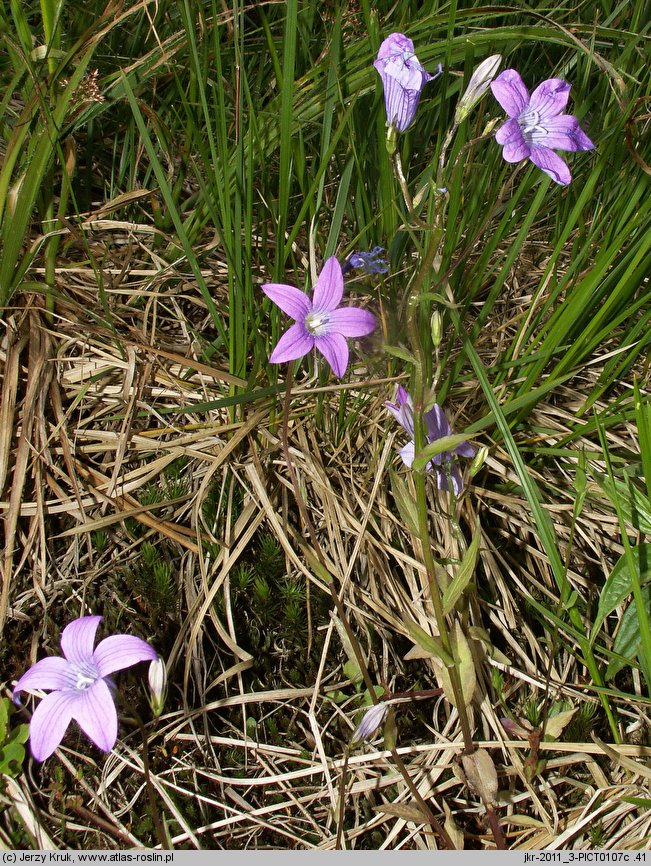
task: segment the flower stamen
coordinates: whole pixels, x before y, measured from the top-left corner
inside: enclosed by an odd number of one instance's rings
[[[327,312],[323,311],[316,311],[312,310],[305,316],[305,327],[310,335],[316,337],[320,337],[326,334],[329,329],[330,318]]]

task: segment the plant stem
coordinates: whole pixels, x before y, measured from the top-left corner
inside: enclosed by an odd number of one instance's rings
[[[327,573],[327,563],[319,543],[299,486],[289,449],[289,417],[291,402],[291,390],[293,382],[293,368],[290,362],[286,378],[281,442],[288,473],[303,526],[307,530],[314,553],[323,569]],[[355,657],[373,704],[378,704],[379,700],[359,643],[350,626],[346,612],[334,584],[334,580],[330,578],[327,582],[337,613],[351,644]],[[415,785],[395,748],[390,751],[395,764],[435,833],[439,835],[447,849],[455,849],[449,836],[437,820]]]
[[[169,838],[162,820],[156,799],[156,793],[152,783],[149,764],[148,745],[148,737],[146,729],[142,720],[137,712],[131,708],[135,720],[140,730],[143,745],[142,752],[143,769],[145,780],[145,784],[151,811],[151,815],[160,845],[165,850],[171,850]]]
[[[443,237],[440,206],[424,257],[411,285],[407,317],[411,345],[415,359],[412,392],[414,403],[414,431],[415,453],[418,454],[425,444],[423,413],[425,386],[423,373],[425,366],[425,355],[420,334],[420,322],[421,292],[428,274],[434,263]],[[419,534],[430,593],[441,643],[448,654],[453,655],[448,628],[443,608],[442,598],[429,536],[426,472],[414,472],[414,480]],[[458,668],[455,664],[449,669],[451,686],[461,725],[465,754],[471,754],[475,748]]]

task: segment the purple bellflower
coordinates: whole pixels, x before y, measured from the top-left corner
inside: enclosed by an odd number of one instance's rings
[[[572,152],[590,150],[595,146],[580,127],[576,116],[562,114],[567,104],[571,85],[561,79],[554,78],[543,81],[530,96],[524,81],[515,69],[507,69],[494,79],[490,86],[495,97],[510,118],[498,130],[495,137],[498,143],[503,146],[503,158],[508,162],[516,163],[528,158],[559,184],[568,184],[571,180],[571,173],[565,161],[553,151],[560,150]]]
[[[463,442],[450,452],[443,452],[435,456],[427,466],[427,471],[435,471],[438,489],[449,491],[448,475],[451,480],[454,493],[458,496],[463,488],[463,484],[461,474],[453,455],[468,457],[475,457],[475,448],[467,442]],[[412,398],[403,387],[399,386],[395,403],[386,402],[385,406],[412,438],[399,452],[405,464],[411,468],[415,455],[414,428],[414,408]],[[450,425],[442,409],[437,403],[424,415],[427,442],[432,443],[439,439],[451,435]]]
[[[118,725],[117,712],[111,691],[113,684],[108,675],[144,660],[155,661],[159,656],[152,647],[138,637],[126,635],[113,635],[104,639],[93,649],[96,631],[102,616],[84,616],[68,624],[61,634],[63,657],[46,657],[35,663],[18,681],[13,692],[13,699],[17,704],[19,692],[29,689],[46,689],[51,691],[35,709],[30,724],[30,746],[33,757],[38,761],[43,761],[51,755],[59,745],[73,718],[92,742],[105,752],[110,752],[116,742]]]
[[[344,286],[342,268],[336,257],[330,257],[325,263],[315,285],[312,299],[298,288],[282,284],[263,284],[262,289],[271,300],[295,321],[279,340],[269,359],[271,363],[283,363],[303,357],[314,347],[324,356],[337,377],[342,378],[348,365],[349,351],[346,338],[365,336],[375,329],[375,318],[371,313],[358,307],[340,307]]]
[[[414,45],[411,39],[400,33],[393,33],[382,42],[374,65],[381,77],[383,86],[387,119],[387,124],[402,133],[407,130],[414,120],[422,90],[426,83],[436,77],[426,71],[414,53]],[[442,70],[439,65],[439,75]]]

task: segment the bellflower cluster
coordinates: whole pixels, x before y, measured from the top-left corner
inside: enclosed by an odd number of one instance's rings
[[[383,86],[388,126],[401,133],[407,130],[414,120],[422,90],[427,82],[436,78],[441,72],[440,64],[438,73],[434,76],[427,72],[414,53],[414,45],[411,39],[401,33],[393,33],[382,42],[374,65],[381,77]]]
[[[362,269],[369,275],[383,274],[387,273],[389,268],[386,260],[382,255],[385,249],[379,246],[375,246],[371,251],[365,251],[355,252],[349,256],[342,266],[342,273],[345,274],[354,269]]]
[[[590,150],[595,146],[580,127],[576,116],[562,114],[567,104],[571,85],[561,79],[553,78],[543,81],[530,96],[524,81],[515,69],[506,69],[490,85],[494,96],[510,118],[496,132],[496,141],[503,146],[503,157],[506,161],[515,163],[528,158],[559,184],[566,185],[571,181],[571,173],[566,163],[554,150],[562,150],[572,152]]]
[[[289,285],[269,283],[262,286],[263,291],[277,306],[296,321],[281,337],[269,359],[271,363],[282,363],[301,358],[314,347],[324,356],[337,377],[342,378],[348,365],[349,351],[346,338],[365,336],[375,329],[375,318],[370,312],[356,307],[340,307],[344,287],[342,267],[334,255],[326,261],[315,286],[312,299],[298,288]]]
[[[454,493],[458,496],[463,488],[463,484],[461,474],[453,455],[471,458],[475,453],[474,447],[467,442],[462,442],[450,452],[443,452],[435,456],[427,465],[427,471],[435,471],[438,489],[449,490],[448,475],[450,476]],[[395,403],[386,402],[385,406],[412,438],[399,452],[406,466],[411,467],[415,456],[414,427],[414,408],[412,398],[403,387],[399,386]],[[450,425],[442,409],[437,403],[424,415],[427,442],[432,443],[437,440],[451,435]]]
[[[13,692],[14,702],[19,703],[19,693],[28,689],[45,689],[51,691],[35,709],[29,727],[31,752],[36,761],[43,761],[51,755],[59,745],[70,723],[74,719],[92,742],[105,752],[111,751],[117,739],[118,719],[112,692],[114,686],[108,675],[142,661],[158,660],[158,654],[149,644],[137,637],[126,635],[113,635],[104,639],[93,649],[96,631],[102,620],[102,616],[84,616],[68,624],[60,635],[63,657],[47,657],[35,663],[18,681]]]

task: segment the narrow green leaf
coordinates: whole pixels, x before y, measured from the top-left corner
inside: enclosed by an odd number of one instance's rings
[[[457,447],[472,437],[467,434],[452,434],[448,436],[442,437],[427,445],[417,454],[413,461],[412,468],[417,471],[425,468],[432,459],[442,453],[452,451]]]
[[[392,492],[401,518],[411,532],[417,537],[419,533],[417,507],[415,500],[409,491],[406,484],[394,470],[390,470],[389,474]]]
[[[648,399],[644,400],[640,392],[638,380],[636,379],[634,383],[634,390],[635,412],[640,450],[646,483],[648,501],[651,502],[651,403]]]
[[[594,643],[604,621],[632,592],[632,580],[628,568],[627,556],[622,554],[608,577],[600,594],[598,609],[590,633],[590,644]],[[647,543],[632,547],[631,554],[641,587],[651,583],[651,544]]]
[[[386,353],[394,357],[396,357],[410,364],[415,364],[416,360],[413,354],[403,347],[394,346],[386,344],[382,347]]]
[[[605,675],[605,680],[611,680],[625,665],[627,660],[630,665],[634,665],[640,654],[642,647],[642,642],[638,604],[634,599],[628,605],[621,620],[613,646],[613,651],[623,658],[612,658],[609,663]],[[651,617],[651,590],[648,586],[641,590],[641,600],[647,618]]]
[[[471,543],[465,553],[458,569],[452,580],[443,595],[443,608],[446,615],[452,611],[458,599],[463,593],[473,577],[478,557],[479,549],[480,531],[479,520],[477,520]]]
[[[650,501],[645,494],[632,484],[628,485],[627,483],[616,478],[610,478],[606,475],[593,470],[592,474],[594,478],[613,504],[617,502],[627,523],[635,530],[651,535],[651,510]]]
[[[439,638],[433,636],[426,632],[416,623],[407,616],[403,614],[402,619],[412,640],[432,656],[441,660],[445,666],[451,666],[455,664],[454,660],[444,649]]]
[[[461,685],[463,699],[466,706],[470,705],[476,686],[476,674],[473,656],[468,642],[460,624],[457,622],[450,636],[450,641],[454,659],[451,665],[437,665],[437,671],[447,699],[455,706],[457,705],[456,698],[452,686],[449,670],[453,666],[457,668]]]

